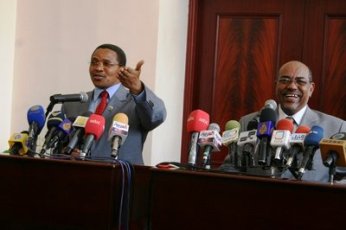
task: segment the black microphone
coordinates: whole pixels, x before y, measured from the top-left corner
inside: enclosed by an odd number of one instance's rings
[[[46,152],[48,143],[49,143],[55,134],[61,122],[65,119],[65,114],[60,111],[55,111],[53,112],[52,112],[47,120],[47,126],[48,130],[45,136],[45,140],[41,150],[41,153],[39,154],[43,154]]]
[[[82,92],[78,94],[64,94],[66,95],[58,94],[53,95],[50,97],[50,101],[56,104],[58,103],[71,102],[79,102],[84,103],[88,101],[88,95],[84,92]]]
[[[271,150],[269,145],[271,136],[275,126],[277,118],[276,111],[271,108],[267,107],[269,108],[264,108],[261,112],[260,117],[260,121],[258,125],[257,134],[258,139],[259,137],[260,143],[259,141],[258,158],[258,164],[265,166],[270,166],[271,164]]]
[[[242,169],[245,170],[249,167],[253,167],[256,166],[255,156],[257,141],[257,137],[256,133],[257,133],[258,122],[256,118],[255,118],[249,122],[247,126],[247,131],[243,132],[240,133],[239,138],[237,144],[238,148],[242,150],[240,160]]]
[[[84,92],[82,92],[78,94],[67,94],[63,95],[61,94],[57,94],[50,96],[50,103],[47,107],[45,115],[47,117],[50,112],[53,108],[55,104],[59,103],[70,102],[79,102],[84,103],[88,101],[88,95]]]
[[[46,147],[47,148],[43,151],[41,151],[41,155],[42,157],[44,153],[45,154],[46,149],[51,149],[51,153],[56,154],[62,153],[61,152],[65,143],[65,140],[70,133],[72,125],[71,121],[67,118],[65,118],[58,126],[56,131],[54,135],[47,144]]]

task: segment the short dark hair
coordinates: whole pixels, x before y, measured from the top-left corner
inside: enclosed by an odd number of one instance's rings
[[[126,64],[126,55],[124,51],[119,47],[115,45],[111,44],[103,44],[99,46],[94,50],[94,52],[98,49],[102,48],[103,49],[108,49],[112,50],[116,53],[117,53],[119,65],[121,66],[125,66]]]

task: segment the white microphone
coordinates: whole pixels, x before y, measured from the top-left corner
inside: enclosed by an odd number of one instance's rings
[[[198,142],[199,146],[204,147],[203,158],[203,165],[204,165],[206,169],[210,169],[210,156],[211,152],[220,151],[221,143],[221,135],[219,134],[220,130],[220,129],[219,125],[215,123],[211,123],[208,127],[208,130],[201,131],[199,137]]]
[[[229,160],[231,164],[237,165],[238,159],[239,158],[237,152],[237,144],[239,136],[240,124],[238,121],[234,120],[230,120],[226,123],[225,127],[225,131],[222,134],[222,144],[228,148],[227,160]]]
[[[282,166],[283,160],[283,152],[284,150],[288,150],[290,147],[290,139],[294,126],[293,121],[294,120],[290,119],[285,118],[287,119],[282,119],[277,122],[277,129],[273,131],[270,143],[271,146],[275,149],[274,162],[276,166]]]
[[[111,141],[112,145],[111,144],[112,148],[111,156],[115,158],[117,158],[119,149],[121,146],[125,141],[127,137],[129,129],[128,121],[128,117],[126,114],[122,113],[117,113],[113,118],[113,122],[111,127],[109,131],[109,140]]]
[[[310,127],[303,125],[300,126],[299,125],[295,133],[292,133],[290,139],[290,145],[291,147],[287,155],[286,167],[290,168],[288,167],[296,166],[297,162],[296,160],[296,156],[304,151],[304,141],[306,136],[310,131]]]

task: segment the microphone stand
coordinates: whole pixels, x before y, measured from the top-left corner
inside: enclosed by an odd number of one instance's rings
[[[338,156],[336,152],[332,151],[331,151],[329,155],[325,161],[323,163],[325,166],[329,168],[329,181],[332,185],[333,184],[335,173],[336,175],[336,164],[337,158]]]

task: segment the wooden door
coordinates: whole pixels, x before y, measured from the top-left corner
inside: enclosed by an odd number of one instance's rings
[[[186,123],[189,113],[196,109],[202,109],[210,114],[211,121],[219,124],[223,132],[227,120],[239,120],[242,115],[259,110],[267,99],[275,99],[274,83],[279,66],[290,60],[301,60],[311,67],[316,83],[321,86],[322,81],[327,82],[327,78],[334,77],[345,83],[345,51],[334,53],[335,48],[346,47],[345,26],[345,6],[339,7],[335,5],[344,5],[341,0],[326,1],[320,0],[260,0],[190,0],[189,23],[184,105],[182,150],[181,161],[187,162],[190,135],[186,130]],[[313,108],[346,118],[346,111],[343,105],[331,107],[330,102],[336,101],[335,97],[342,96],[336,99],[341,102],[345,97],[342,85],[329,81],[321,87],[317,88],[309,106]],[[213,154],[212,159],[217,164],[222,162],[226,154],[226,150],[224,146],[222,152]],[[330,92],[334,86],[338,92]]]

